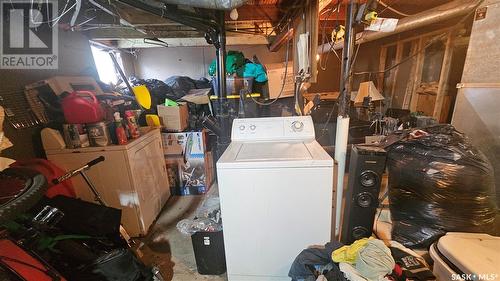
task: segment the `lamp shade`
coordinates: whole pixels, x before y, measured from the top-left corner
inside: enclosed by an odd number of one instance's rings
[[[361,82],[356,96],[350,99],[355,103],[353,104],[359,104],[363,103],[364,98],[367,97],[371,97],[371,101],[378,101],[386,99],[380,94],[380,93],[377,89],[372,81],[369,81],[365,82]]]

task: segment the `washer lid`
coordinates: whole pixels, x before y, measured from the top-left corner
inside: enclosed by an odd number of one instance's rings
[[[241,147],[236,157],[235,161],[239,162],[258,161],[276,161],[299,160],[311,160],[312,156],[306,146],[303,142],[298,143],[280,142],[272,143],[272,144],[260,142],[253,143],[244,143]]]
[[[438,249],[446,258],[463,272],[469,274],[481,275],[500,274],[500,237],[497,237],[486,234],[466,233],[447,233],[446,235],[440,238],[437,244]],[[490,279],[482,279],[486,281]]]
[[[253,168],[276,167],[300,167],[323,166],[333,166],[333,160],[316,141],[302,142],[298,141],[294,142],[289,141],[285,142],[233,142],[218,161],[218,168]]]

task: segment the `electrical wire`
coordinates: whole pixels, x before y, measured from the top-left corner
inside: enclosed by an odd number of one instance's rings
[[[327,67],[327,64],[330,52],[334,51],[336,55],[340,62],[340,59],[334,50],[333,47],[335,43],[334,41],[333,44],[330,44],[330,48],[329,49],[326,53],[326,58],[323,60],[321,56],[320,57],[319,62],[319,66],[322,71],[325,71]],[[325,41],[326,35],[326,20],[324,24],[323,23],[322,34],[322,47],[328,40],[326,39]],[[331,13],[326,17],[328,18],[330,17]],[[331,11],[334,11],[336,9],[331,9]]]
[[[354,65],[356,61],[357,57],[361,44],[361,42],[359,42],[357,46],[350,66],[350,68],[351,70]],[[354,41],[361,41],[363,37],[364,37],[365,33],[362,33],[362,34],[359,38]]]
[[[281,86],[280,92],[278,96],[273,100],[269,102],[263,102],[257,101],[250,93],[250,99],[251,97],[252,101],[259,105],[265,106],[269,106],[273,104],[282,96],[286,82],[288,71],[289,55],[290,43],[291,39],[289,38],[286,43],[287,45],[285,57],[285,68],[284,77]],[[289,22],[288,29],[289,31],[290,29],[290,24]]]
[[[371,76],[372,74],[383,73],[387,72],[395,68],[409,60],[413,58],[424,51],[428,47],[438,41],[442,37],[448,34],[444,33],[437,36],[433,39],[428,42],[424,47],[408,57],[396,64],[392,66],[381,71],[373,71],[355,72],[351,72],[351,75],[359,75],[368,74]],[[455,24],[453,28],[459,28],[462,23],[466,21],[485,0],[481,0],[472,8],[470,12],[466,15],[456,24]],[[319,139],[325,135],[326,129],[330,121],[334,111],[335,107],[333,107],[328,116],[327,120],[324,125],[322,130],[322,134],[315,139]],[[358,46],[359,49],[359,46],[361,43]]]
[[[78,3],[74,3],[71,7],[67,8],[70,1],[71,0],[66,0],[64,7],[62,12],[58,11],[59,15],[55,18],[47,21],[35,21],[32,11],[37,10],[35,9],[34,8],[34,0],[31,0],[30,5],[30,13],[29,18],[30,22],[36,25],[47,24],[52,24],[51,27],[54,27],[59,21],[62,17],[74,8],[77,4]],[[46,2],[47,10],[47,14],[49,10],[47,5],[49,5],[48,0]],[[12,0],[10,0],[11,5],[13,5]],[[48,14],[46,18],[49,18]],[[41,5],[43,4],[39,4],[37,5]]]
[[[82,1],[80,0],[74,0],[76,1],[75,4],[76,4],[75,11],[72,16],[70,22],[70,26],[75,26],[76,22],[77,19],[80,12],[81,7],[82,5]]]
[[[321,70],[324,71],[326,70],[327,64],[329,58],[329,54],[333,51],[338,60],[341,61],[340,57],[338,55],[334,49],[334,46],[336,42],[336,37],[334,41],[333,39],[333,42],[328,41],[330,45],[330,47],[326,54],[326,56],[324,60],[324,64],[322,63],[323,61],[322,57],[320,55],[319,65]],[[338,25],[339,20],[339,16],[340,10],[341,1],[339,0],[338,0],[336,4],[336,8],[332,8],[329,15],[328,14],[327,19],[330,17],[331,13],[335,11],[337,12],[337,16],[336,20]],[[322,37],[322,46],[325,45],[325,44],[327,40],[325,40],[326,34],[326,20],[323,26]]]
[[[385,73],[397,67],[415,57],[419,54],[424,52],[427,48],[435,43],[440,40],[448,34],[451,30],[456,29],[461,27],[461,24],[465,22],[485,0],[481,0],[458,22],[448,31],[436,36],[427,43],[427,44],[417,51],[399,62],[383,70],[379,71],[369,71],[355,72],[351,75],[378,74]]]
[[[379,13],[381,13],[388,9],[389,10],[399,15],[406,17],[411,16],[410,14],[407,14],[400,11],[383,2],[382,0],[378,0],[376,1],[386,8]]]

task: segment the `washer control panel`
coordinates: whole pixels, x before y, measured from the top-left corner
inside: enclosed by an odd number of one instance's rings
[[[293,117],[254,118],[235,119],[233,122],[232,133],[232,141],[238,141],[261,140],[263,141],[270,140],[302,140],[315,139],[313,122],[310,116],[295,116]]]

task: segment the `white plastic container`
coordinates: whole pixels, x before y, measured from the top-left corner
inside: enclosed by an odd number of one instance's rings
[[[430,247],[430,255],[434,262],[433,272],[438,280],[469,280],[478,281],[482,280],[489,281],[500,280],[500,238],[486,234],[470,233],[448,233]]]

